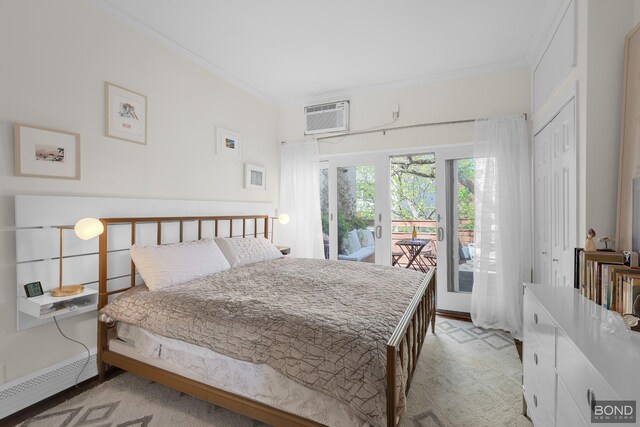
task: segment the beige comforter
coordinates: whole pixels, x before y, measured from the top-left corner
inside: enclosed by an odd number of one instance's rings
[[[103,317],[136,325],[157,334],[189,342],[244,361],[267,364],[297,382],[343,401],[357,414],[374,425],[386,425],[386,344],[425,275],[411,270],[351,262],[286,258],[234,268],[184,284],[152,292],[142,285],[123,294],[101,310]],[[404,403],[404,393],[400,393],[400,410]],[[405,389],[403,377],[400,391]]]

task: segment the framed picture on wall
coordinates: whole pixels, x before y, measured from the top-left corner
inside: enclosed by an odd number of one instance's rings
[[[80,134],[34,126],[16,123],[14,127],[15,159],[15,176],[71,179],[80,180]]]
[[[245,165],[245,188],[249,189],[258,190],[266,190],[266,171],[264,167],[263,167],[247,163]]]
[[[105,86],[106,136],[109,137],[142,144],[147,144],[147,97],[143,95],[113,84],[109,82],[105,82]]]
[[[241,134],[219,127],[216,127],[216,151],[218,155],[220,155],[238,160],[241,160]]]

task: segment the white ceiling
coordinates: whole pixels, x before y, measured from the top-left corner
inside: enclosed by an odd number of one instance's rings
[[[528,66],[532,59],[532,55],[554,17],[556,1],[541,0],[317,0],[87,0],[108,13],[237,85],[279,104],[353,92],[391,84],[406,84],[454,75],[466,75],[493,70]]]

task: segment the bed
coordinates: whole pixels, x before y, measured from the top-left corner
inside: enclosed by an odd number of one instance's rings
[[[109,225],[131,224],[131,244],[136,242],[136,225],[157,223],[157,244],[162,243],[162,224],[179,223],[181,240],[183,223],[194,222],[198,224],[198,239],[203,239],[203,223],[213,223],[213,237],[218,237],[218,224],[228,222],[229,238],[258,237],[258,232],[268,238],[268,216],[215,216],[209,217],[134,218],[103,218],[105,231],[99,238],[99,283],[98,366],[101,380],[110,365],[275,426],[362,426],[397,425],[404,410],[405,400],[428,327],[434,331],[435,309],[435,275],[433,269],[425,275],[406,270],[336,261],[281,258],[237,267],[156,292],[136,283],[136,266],[131,262],[130,286],[120,289],[108,289],[108,269]],[[242,225],[242,232],[233,233],[233,223]]]

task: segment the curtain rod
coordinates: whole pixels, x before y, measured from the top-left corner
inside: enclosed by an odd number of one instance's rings
[[[423,123],[411,125],[399,126],[379,129],[348,132],[335,135],[324,136],[316,138],[318,141],[326,139],[330,139],[344,137],[359,135],[382,132],[384,136],[387,132],[412,128],[443,125],[458,124],[474,122],[477,120],[482,120],[487,118],[482,118],[478,119],[470,119],[450,121]],[[527,114],[523,112],[524,119],[527,120]],[[282,143],[285,144],[284,140]]]

